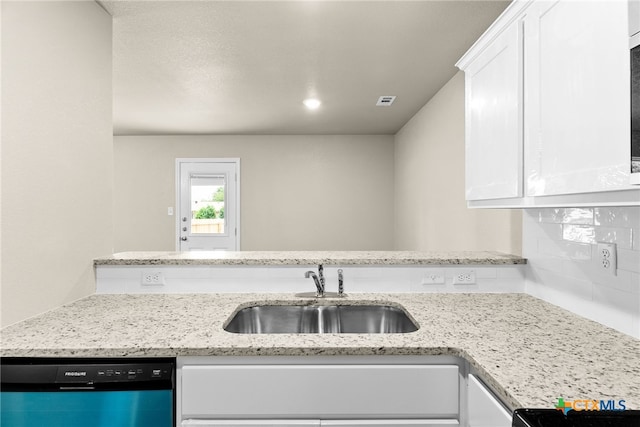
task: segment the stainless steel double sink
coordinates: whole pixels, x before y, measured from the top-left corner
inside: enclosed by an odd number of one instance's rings
[[[263,305],[247,307],[238,311],[224,328],[227,332],[245,334],[289,334],[350,333],[371,334],[394,333],[407,333],[415,331],[419,328],[403,309],[388,305],[370,305]]]

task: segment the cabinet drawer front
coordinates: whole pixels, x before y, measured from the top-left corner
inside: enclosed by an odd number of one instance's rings
[[[320,426],[343,427],[403,427],[407,426],[416,427],[458,427],[459,424],[458,420],[452,419],[447,420],[437,419],[424,419],[414,420],[390,419],[388,420],[321,420]]]
[[[182,391],[181,396],[182,418],[305,418],[458,418],[459,382],[457,366],[405,365],[400,366],[380,365],[290,365],[250,366],[221,365],[217,366],[185,366],[182,370]]]
[[[273,419],[269,420],[186,420],[181,423],[181,427],[255,427],[268,426],[291,427],[320,427],[320,420],[276,420]]]

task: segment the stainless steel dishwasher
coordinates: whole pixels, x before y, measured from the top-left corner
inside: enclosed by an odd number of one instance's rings
[[[62,426],[67,427],[91,426],[100,427],[170,427],[175,425],[175,359],[113,359],[1,358],[0,425],[8,427]]]

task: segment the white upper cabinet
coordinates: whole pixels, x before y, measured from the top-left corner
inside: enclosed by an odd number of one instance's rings
[[[517,21],[510,24],[508,28],[497,36],[465,69],[465,112],[466,196],[467,200],[478,200],[522,196],[522,53],[522,35],[521,22]]]
[[[525,24],[527,29],[525,43],[525,171],[527,196],[540,196],[628,189],[630,174],[630,75],[627,21],[627,3],[622,1],[559,1],[537,1],[528,9]]]
[[[515,0],[456,65],[465,72],[466,150],[466,195],[470,207],[501,207],[613,205],[640,205],[640,189],[630,185],[630,59],[628,39],[628,10],[626,0]]]

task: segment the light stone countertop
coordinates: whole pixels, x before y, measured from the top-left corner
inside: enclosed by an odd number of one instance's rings
[[[171,266],[186,265],[288,265],[315,265],[319,264],[336,265],[458,265],[462,264],[481,265],[525,264],[526,260],[519,256],[495,252],[425,252],[403,251],[191,251],[187,252],[124,252],[94,259],[94,266],[121,265],[137,266],[150,265],[167,265]]]
[[[624,399],[628,409],[640,409],[640,341],[525,294],[357,294],[341,299],[339,303],[383,302],[403,306],[420,326],[418,331],[406,334],[298,334],[242,335],[225,332],[222,328],[238,308],[258,303],[313,303],[313,299],[301,299],[288,294],[120,294],[116,295],[93,295],[39,316],[5,328],[1,332],[1,355],[20,357],[212,356],[343,355],[449,355],[462,357],[478,370],[482,379],[495,389],[501,399],[511,407],[531,407],[552,408],[560,396],[566,399]],[[333,303],[328,299],[320,303]]]

